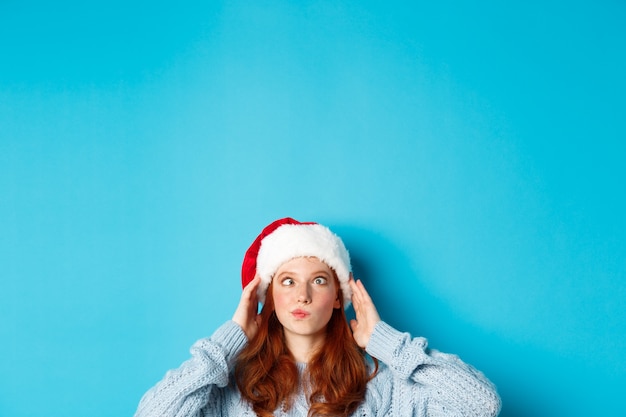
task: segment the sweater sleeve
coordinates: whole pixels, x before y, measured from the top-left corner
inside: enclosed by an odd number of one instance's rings
[[[192,357],[186,361],[178,368],[167,372],[162,380],[143,395],[134,417],[194,417],[199,415],[202,408],[208,403],[212,389],[225,387],[228,383],[230,372],[234,360],[248,341],[241,327],[233,321],[229,321],[220,327],[210,338],[200,339],[190,349]]]
[[[457,356],[427,349],[427,340],[423,338],[413,338],[407,333],[401,333],[384,322],[379,322],[376,326],[366,349],[371,356],[377,358],[387,366],[400,386],[392,388],[393,395],[400,397],[397,402],[399,408],[408,408],[402,415],[437,416],[455,416],[496,417],[500,410],[501,402],[494,386],[482,373],[460,360]]]

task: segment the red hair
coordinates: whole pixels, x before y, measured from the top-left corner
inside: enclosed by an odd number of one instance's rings
[[[364,351],[355,342],[347,322],[343,306],[343,296],[338,288],[340,307],[334,310],[326,329],[326,338],[323,347],[315,354],[307,365],[303,382],[300,379],[299,372],[294,359],[284,341],[283,328],[275,313],[271,282],[267,292],[266,301],[261,312],[261,321],[258,332],[238,356],[235,367],[235,381],[243,398],[251,404],[255,413],[261,417],[272,417],[275,410],[281,405],[288,410],[292,405],[294,397],[302,385],[309,389],[310,416],[349,416],[365,398],[367,384],[377,371],[378,363],[374,359],[376,367],[374,374],[370,375]]]

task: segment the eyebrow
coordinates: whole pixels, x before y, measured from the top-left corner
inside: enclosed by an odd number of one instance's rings
[[[312,274],[315,275],[321,274],[328,275],[333,275],[324,270],[319,270],[321,271],[318,271]]]

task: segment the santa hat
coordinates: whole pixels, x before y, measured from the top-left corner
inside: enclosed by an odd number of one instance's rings
[[[264,302],[266,293],[273,276],[282,264],[294,258],[301,257],[316,257],[333,269],[337,276],[343,295],[345,308],[350,304],[352,294],[349,284],[351,270],[349,253],[340,238],[323,225],[311,222],[300,222],[291,218],[284,218],[275,221],[268,225],[255,240],[245,254],[242,269],[242,287],[244,287],[258,275],[262,278],[258,290],[259,301]]]

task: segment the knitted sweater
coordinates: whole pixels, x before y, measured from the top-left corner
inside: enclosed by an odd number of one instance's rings
[[[500,399],[494,387],[483,374],[463,362],[456,356],[426,349],[427,343],[425,338],[411,338],[409,334],[399,332],[384,322],[378,322],[368,344],[366,351],[381,362],[378,374],[368,383],[365,400],[351,416],[358,417],[382,416],[391,417],[402,417],[413,416],[426,417],[453,416],[496,417],[500,409]],[[229,321],[223,325],[209,338],[199,340],[191,348],[192,357],[175,370],[168,371],[163,379],[143,396],[134,417],[171,417],[256,416],[249,404],[241,398],[232,376],[234,360],[247,342],[246,334],[235,322]],[[274,416],[308,416],[307,394],[301,390],[289,411],[277,409]],[[307,366],[303,364],[298,366],[302,370]]]

